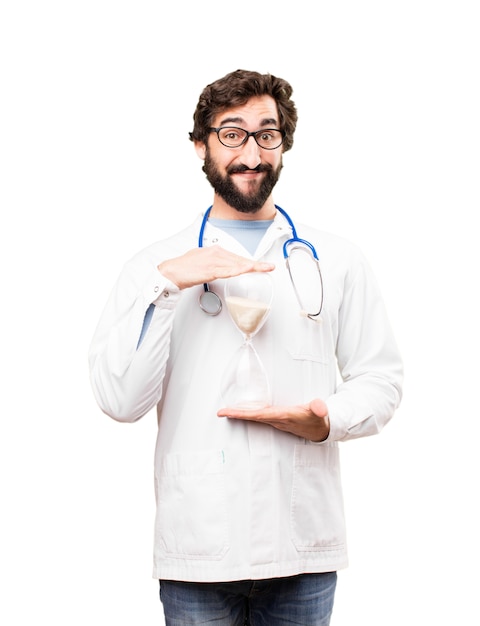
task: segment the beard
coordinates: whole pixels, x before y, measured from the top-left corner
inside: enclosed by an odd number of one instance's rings
[[[282,161],[276,170],[269,164],[260,164],[252,170],[244,165],[231,166],[227,169],[225,177],[222,175],[207,150],[203,168],[207,178],[217,194],[231,207],[242,213],[251,214],[258,212],[265,204],[278,180],[283,166]],[[259,184],[255,181],[252,181],[249,192],[245,193],[241,192],[236,186],[235,182],[231,179],[231,175],[239,172],[249,171],[264,172],[265,174]]]

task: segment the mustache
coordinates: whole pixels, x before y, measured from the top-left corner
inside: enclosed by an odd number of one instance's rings
[[[248,171],[260,173],[263,172],[269,172],[273,170],[272,166],[269,164],[260,164],[254,168],[249,168],[248,166],[239,164],[241,165],[233,165],[227,169],[227,174],[231,175],[232,174],[247,172]]]

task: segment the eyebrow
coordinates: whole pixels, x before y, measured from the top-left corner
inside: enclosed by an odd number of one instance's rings
[[[226,124],[232,123],[237,124],[241,124],[245,122],[244,118],[238,117],[228,117],[220,120],[220,126],[224,126]],[[275,118],[264,118],[260,123],[259,127],[267,127],[276,126],[279,124]]]

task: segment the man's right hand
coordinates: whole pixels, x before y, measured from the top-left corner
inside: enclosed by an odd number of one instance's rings
[[[195,248],[180,256],[163,261],[157,267],[161,274],[182,289],[210,282],[220,278],[227,278],[250,272],[268,272],[274,269],[274,264],[250,259],[232,253],[218,246],[210,246],[205,248]]]

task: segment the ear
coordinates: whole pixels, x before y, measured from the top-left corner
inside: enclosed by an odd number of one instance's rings
[[[204,142],[198,141],[194,141],[194,144],[195,150],[197,154],[200,159],[205,160],[206,152],[206,146]]]

